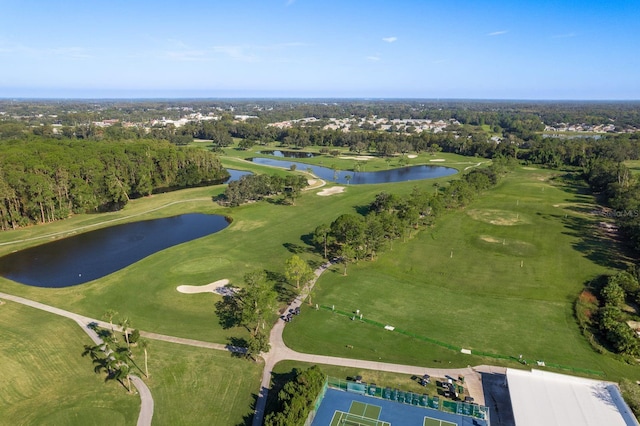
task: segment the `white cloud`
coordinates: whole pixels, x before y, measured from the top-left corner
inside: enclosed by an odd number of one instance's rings
[[[287,6],[289,6],[295,3],[297,1],[295,0],[287,0],[286,5]]]
[[[390,43],[392,43],[398,40],[398,38],[394,36],[390,36],[392,37],[386,37],[381,39],[384,41]]]
[[[506,30],[499,30],[501,31],[497,31],[486,34],[489,36],[497,36],[502,35],[508,33],[508,31]]]
[[[366,58],[367,60],[376,62],[380,60],[381,59],[380,56],[367,56]]]

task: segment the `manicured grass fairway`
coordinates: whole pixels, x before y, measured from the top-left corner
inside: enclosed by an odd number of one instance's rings
[[[618,255],[607,245],[591,237],[595,231],[590,226],[599,219],[586,214],[592,199],[548,181],[558,172],[519,169],[463,211],[450,212],[438,220],[433,230],[422,231],[408,243],[397,242],[375,261],[350,265],[348,278],[337,267],[319,279],[317,302],[335,305],[344,310],[361,309],[366,317],[463,347],[592,369],[605,371],[608,378],[631,377],[638,375],[628,366],[594,353],[580,334],[573,317],[572,303],[585,281],[607,270],[606,261]],[[342,213],[354,213],[371,202],[380,191],[407,195],[415,185],[433,191],[435,181],[442,185],[447,179],[379,185],[349,185],[345,193],[322,198],[308,191],[292,207],[264,201],[229,209],[214,204],[210,198],[223,191],[224,186],[190,189],[131,201],[123,211],[101,215],[80,215],[66,221],[0,233],[0,242],[19,240],[107,220],[146,213],[126,220],[139,220],[191,212],[215,213],[233,216],[233,224],[220,233],[162,251],[103,279],[67,289],[44,289],[28,287],[0,279],[0,289],[94,317],[100,317],[110,307],[131,318],[134,328],[217,342],[248,335],[240,328],[225,330],[218,324],[213,307],[219,296],[210,294],[182,295],[174,289],[181,284],[201,285],[226,277],[235,285],[242,285],[244,273],[261,268],[281,275],[285,259],[295,250],[315,265],[321,262],[303,240],[319,223],[329,223]],[[500,362],[490,358],[470,357],[322,311],[306,311],[286,328],[285,337],[289,345],[302,351],[441,367]],[[37,242],[0,247],[2,254]],[[502,226],[486,222],[498,218]]]
[[[356,212],[356,207],[369,204],[376,194],[384,190],[407,194],[416,183],[409,182],[390,185],[351,185],[345,193],[328,197],[316,196],[317,190],[307,192],[292,206],[269,202],[254,203],[234,208],[224,208],[213,202],[211,197],[224,191],[224,186],[190,189],[133,200],[120,212],[92,215],[79,215],[64,221],[0,233],[0,243],[21,240],[70,230],[99,222],[106,226],[121,222],[103,223],[112,219],[141,220],[193,212],[224,214],[233,218],[233,224],[219,233],[164,250],[101,279],[74,287],[58,289],[45,289],[25,286],[0,278],[0,290],[30,298],[99,319],[107,309],[116,309],[120,317],[129,316],[134,328],[203,340],[227,343],[231,337],[246,338],[248,334],[244,328],[223,329],[218,323],[214,305],[221,297],[210,293],[188,295],[177,293],[176,287],[183,284],[202,285],[224,278],[230,279],[232,285],[242,286],[245,273],[258,269],[265,269],[276,274],[283,274],[285,260],[291,256],[291,250],[301,250],[300,255],[317,265],[322,260],[303,242],[302,237],[312,232],[319,223],[331,223],[341,212]],[[0,246],[0,255],[31,245],[42,244],[47,239]],[[430,189],[435,181],[442,183],[444,178],[420,184]]]
[[[350,312],[359,309],[365,317],[464,348],[538,360],[606,372],[608,378],[638,377],[635,369],[595,353],[581,335],[573,316],[573,301],[587,280],[607,271],[607,262],[617,255],[608,244],[593,237],[597,230],[594,226],[601,218],[584,213],[592,199],[550,180],[559,172],[520,169],[464,210],[449,213],[437,221],[436,226],[404,244],[398,242],[375,262],[364,262],[350,266],[347,278],[338,266],[319,279],[316,302]],[[500,363],[496,360],[463,355],[326,311],[307,309],[285,329],[285,340],[289,346],[300,351],[429,366],[463,366],[481,363]]]
[[[241,425],[252,418],[253,413],[251,409],[255,394],[259,388],[263,364],[233,357],[230,353],[168,343],[159,341],[151,341],[149,349],[149,366],[150,378],[144,380],[149,386],[155,402],[153,425]],[[143,369],[144,359],[143,352],[137,349],[136,361]]]
[[[11,302],[0,305],[0,419],[0,424],[128,425],[136,423],[140,407],[140,397],[128,393],[118,382],[104,382],[104,373],[95,374],[90,358],[81,356],[84,345],[93,343],[75,322]],[[229,425],[244,424],[244,420],[252,415],[250,408],[260,381],[262,365],[233,357],[228,353],[151,340],[148,351],[150,379],[143,378],[151,390],[155,405],[153,425]],[[144,370],[144,355],[140,349],[134,349],[136,364]],[[143,377],[140,371],[135,373]]]
[[[11,302],[0,304],[0,423],[6,425],[42,425],[46,424],[73,425],[134,425],[139,414],[140,400],[138,396],[129,394],[118,382],[104,383],[104,374],[94,374],[91,358],[81,356],[85,344],[93,343],[75,322]]]

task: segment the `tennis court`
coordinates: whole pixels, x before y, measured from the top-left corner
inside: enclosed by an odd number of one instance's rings
[[[350,413],[339,411],[335,411],[334,415],[330,424],[330,426],[391,426],[390,423],[375,419],[365,417]]]
[[[390,400],[329,388],[326,393],[312,423],[312,426],[456,426],[488,426],[488,421],[452,413],[435,410],[424,406],[402,403],[397,400]],[[442,422],[434,423],[430,421],[441,419]]]
[[[391,426],[390,423],[378,420],[382,409],[380,406],[353,400],[349,408],[349,412],[345,412],[340,410],[335,411],[331,421],[330,426]]]
[[[375,405],[361,402],[353,400],[349,409],[349,413],[352,414],[373,419],[378,419],[383,408],[377,405]]]
[[[454,423],[443,420],[433,418],[426,416],[425,415],[423,423],[423,426],[457,426],[457,423]]]

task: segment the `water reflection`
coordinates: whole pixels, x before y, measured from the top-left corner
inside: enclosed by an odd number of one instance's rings
[[[447,176],[457,173],[457,170],[449,167],[426,165],[410,166],[374,172],[361,172],[345,171],[293,161],[280,160],[268,158],[257,157],[250,160],[258,164],[285,168],[289,169],[293,164],[298,171],[310,171],[316,176],[322,179],[338,183],[349,184],[369,184],[398,182],[436,178]]]
[[[110,274],[161,250],[220,231],[228,225],[226,218],[218,215],[194,214],[187,214],[178,216],[123,224],[80,234],[16,252],[0,258],[0,275],[15,281],[32,286],[55,288],[66,287],[81,284]]]

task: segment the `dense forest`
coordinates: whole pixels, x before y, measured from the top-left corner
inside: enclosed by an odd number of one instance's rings
[[[28,140],[7,141],[0,143],[0,225],[3,230],[15,228],[34,223],[43,223],[65,218],[74,213],[115,210],[122,208],[130,198],[143,196],[162,190],[207,184],[220,183],[229,176],[213,153],[193,148],[181,148],[163,141],[108,142],[60,140],[32,138]]]

